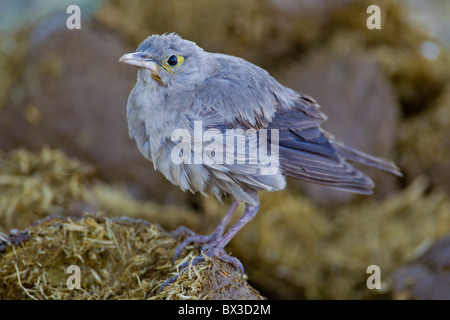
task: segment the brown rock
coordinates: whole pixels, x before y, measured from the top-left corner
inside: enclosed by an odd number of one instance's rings
[[[394,287],[393,286],[394,297],[398,299],[407,299],[446,300],[450,299],[450,237],[448,236],[434,243],[421,257],[416,259],[409,264],[396,270],[393,275]]]
[[[129,138],[126,117],[126,104],[129,93],[135,82],[136,71],[118,63],[118,59],[121,55],[134,49],[130,47],[119,37],[110,31],[95,24],[85,22],[80,30],[68,30],[65,26],[59,26],[43,37],[39,27],[33,35],[32,45],[27,58],[22,85],[24,96],[18,104],[11,103],[2,113],[0,119],[0,149],[10,149],[22,146],[37,151],[44,144],[64,150],[67,154],[96,165],[100,177],[108,181],[122,181],[138,194],[157,198],[162,201],[183,201],[183,193],[167,182],[139,152],[134,142]],[[49,27],[44,25],[40,28]]]

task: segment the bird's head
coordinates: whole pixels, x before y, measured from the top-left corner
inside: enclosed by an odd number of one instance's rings
[[[139,79],[149,83],[167,87],[174,85],[194,85],[197,80],[199,82],[204,80],[209,68],[203,68],[208,59],[207,53],[193,42],[183,39],[176,34],[172,33],[171,34],[155,35],[150,36],[140,44],[135,52],[123,55],[118,61],[139,67]]]

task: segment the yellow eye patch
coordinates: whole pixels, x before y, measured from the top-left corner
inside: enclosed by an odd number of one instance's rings
[[[174,69],[175,69],[181,65],[184,60],[184,58],[183,56],[175,55],[171,55],[169,56],[163,60],[162,66],[168,71],[172,73]]]

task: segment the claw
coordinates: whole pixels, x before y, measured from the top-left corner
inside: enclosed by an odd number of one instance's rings
[[[170,278],[164,282],[163,283],[160,287],[159,292],[161,292],[165,286],[169,285],[175,282],[179,276],[179,275],[183,274],[181,273],[177,275]]]
[[[226,256],[217,257],[221,260],[231,265],[240,273],[241,277],[241,279],[243,278],[245,271],[244,273],[244,268],[242,264],[237,258],[229,256],[230,255],[224,255]]]

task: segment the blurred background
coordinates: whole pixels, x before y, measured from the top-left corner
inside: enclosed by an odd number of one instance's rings
[[[210,234],[225,212],[230,201],[222,205],[214,199],[182,192],[153,169],[153,165],[143,158],[128,134],[125,109],[128,95],[135,83],[136,69],[117,62],[122,54],[132,52],[148,35],[173,31],[209,51],[236,55],[265,68],[281,83],[316,99],[329,118],[323,127],[339,140],[373,155],[394,160],[404,172],[404,178],[396,178],[374,170],[364,169],[376,183],[374,196],[364,197],[291,180],[283,192],[261,194],[262,205],[258,216],[237,235],[226,249],[242,261],[252,285],[269,299],[415,299],[450,298],[450,148],[450,2],[445,0],[374,1],[346,0],[234,0],[226,1],[192,0],[181,1],[171,0],[38,0],[30,1],[0,0],[0,232],[8,234],[11,229],[25,229],[36,220],[52,214],[80,216],[85,212],[101,212],[107,216],[124,216],[146,219],[171,231],[182,224],[201,234]],[[381,8],[381,29],[368,30],[366,9],[374,3]],[[77,4],[81,11],[81,30],[66,28],[68,5]],[[369,290],[366,284],[370,264],[381,268],[382,290]]]

